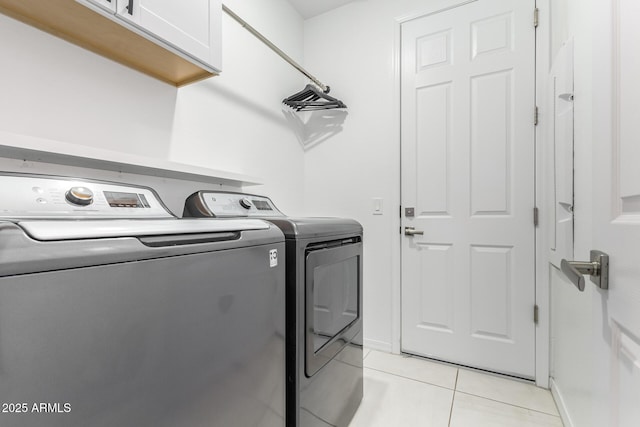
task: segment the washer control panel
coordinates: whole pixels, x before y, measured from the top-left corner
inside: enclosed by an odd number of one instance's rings
[[[227,217],[280,217],[284,216],[275,206],[268,197],[239,193],[200,191],[193,194],[187,199],[185,209],[193,216],[213,216],[222,218]]]
[[[166,209],[154,191],[149,188],[131,186],[113,183],[66,178],[26,175],[0,175],[0,217],[7,218],[122,218],[169,218],[174,217]]]

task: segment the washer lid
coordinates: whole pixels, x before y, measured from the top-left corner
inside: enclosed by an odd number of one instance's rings
[[[199,233],[212,233],[231,232],[270,229],[269,225],[263,221],[252,219],[174,219],[138,220],[134,219],[124,220],[44,220],[20,221],[16,222],[29,236],[37,240],[44,241],[74,240],[79,239],[130,237],[186,234]]]

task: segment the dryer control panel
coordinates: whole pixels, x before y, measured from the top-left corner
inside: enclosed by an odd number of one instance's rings
[[[271,200],[267,197],[241,193],[202,191],[198,191],[190,196],[186,201],[185,206],[185,216],[198,217],[217,217],[221,218],[240,217],[282,217],[285,215],[277,209]]]
[[[138,187],[115,183],[68,178],[28,175],[0,174],[0,218],[116,218],[120,219],[135,218],[173,218],[152,189],[144,187]]]

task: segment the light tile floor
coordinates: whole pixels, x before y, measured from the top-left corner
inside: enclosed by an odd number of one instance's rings
[[[550,392],[525,382],[433,362],[417,357],[391,354],[365,349],[364,370],[364,399],[349,427],[562,427],[562,423]]]

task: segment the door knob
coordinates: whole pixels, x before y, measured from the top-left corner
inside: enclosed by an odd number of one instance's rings
[[[561,270],[581,292],[584,291],[585,283],[583,275],[590,275],[590,280],[601,289],[608,289],[609,261],[609,256],[603,252],[594,249],[590,253],[590,262],[576,261],[568,261],[562,258],[561,265]]]
[[[405,236],[423,235],[424,233],[423,231],[419,230],[415,230],[415,228],[413,227],[405,227],[405,231],[404,232]]]

